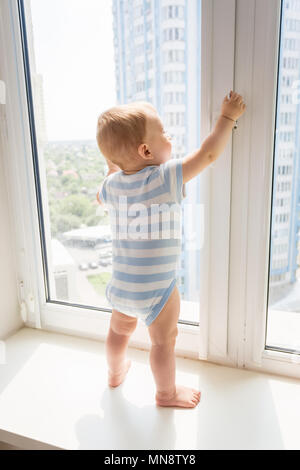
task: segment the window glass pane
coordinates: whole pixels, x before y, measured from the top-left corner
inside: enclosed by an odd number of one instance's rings
[[[112,272],[112,237],[108,214],[97,202],[96,195],[107,172],[106,162],[96,144],[96,129],[97,119],[101,112],[115,105],[144,100],[153,104],[172,138],[172,159],[181,158],[188,152],[200,147],[200,79],[198,75],[201,63],[200,48],[201,1],[189,0],[179,2],[126,0],[24,0],[39,164],[41,179],[48,266],[49,300],[111,308],[105,296],[105,289]],[[201,240],[200,214],[195,218],[195,212],[187,211],[182,230],[182,253],[178,275],[178,284],[182,299],[181,320],[198,322],[199,306],[200,246],[189,243],[189,239]],[[185,203],[197,203],[200,181],[196,178],[188,184]],[[189,96],[193,96],[193,109],[188,109]],[[194,65],[188,75],[188,61]],[[194,34],[189,33],[192,25]]]
[[[282,18],[280,44],[280,62],[278,82],[277,112],[276,121],[276,136],[274,162],[270,260],[269,273],[269,297],[266,346],[276,348],[300,351],[300,280],[299,257],[300,201],[300,53],[300,0],[284,0],[282,4]]]

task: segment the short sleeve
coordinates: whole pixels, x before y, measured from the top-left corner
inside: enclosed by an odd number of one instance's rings
[[[173,201],[179,203],[186,197],[186,190],[184,182],[183,184],[182,168],[183,158],[175,159],[177,158],[172,158],[164,163],[160,165],[161,175],[166,186],[170,194]]]
[[[101,184],[99,190],[99,197],[100,201],[104,204],[106,204],[107,200],[107,193],[106,188],[107,182],[107,178],[105,178]]]

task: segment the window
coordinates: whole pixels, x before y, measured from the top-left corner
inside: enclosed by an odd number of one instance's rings
[[[30,78],[33,93],[34,121],[37,144],[37,157],[42,179],[46,184],[41,186],[45,236],[45,256],[48,261],[48,300],[53,301],[62,301],[72,304],[92,305],[104,308],[108,306],[104,293],[106,282],[110,275],[112,261],[111,240],[107,214],[100,210],[94,196],[106,170],[95,141],[95,129],[100,102],[102,109],[115,101],[113,57],[115,35],[110,26],[112,22],[111,3],[102,4],[102,15],[99,2],[74,2],[71,9],[68,1],[47,1],[42,4],[38,0],[24,1],[27,40],[29,56]],[[106,70],[105,75],[101,66],[104,62]],[[105,48],[100,45],[106,43]]]
[[[251,76],[251,90],[261,90],[253,93],[247,88],[247,98],[253,110],[259,108],[258,112],[246,113],[240,122],[239,131],[234,142],[232,184],[230,254],[228,342],[228,363],[251,369],[299,377],[299,348],[295,339],[300,337],[296,309],[274,311],[274,306],[282,308],[286,299],[285,285],[292,292],[297,269],[296,241],[295,228],[300,220],[297,211],[299,196],[297,188],[298,147],[298,106],[294,101],[299,95],[298,70],[283,68],[283,58],[292,57],[299,59],[298,47],[300,43],[297,30],[287,31],[286,18],[295,18],[293,7],[298,8],[299,3],[275,0],[271,2],[247,2],[240,5],[237,22],[240,26],[236,32],[236,42],[240,48],[235,63],[235,83],[244,84],[247,76]],[[248,29],[246,42],[243,29],[246,24]],[[245,59],[252,52],[252,58]],[[259,21],[264,16],[264,22]]]
[[[48,260],[49,300],[89,305],[105,308],[109,307],[105,295],[105,288],[111,276],[112,264],[111,236],[108,215],[99,207],[94,195],[105,174],[105,161],[97,149],[94,135],[97,115],[107,107],[116,105],[116,83],[119,90],[124,86],[122,99],[118,103],[146,99],[150,90],[156,91],[160,83],[153,79],[137,79],[137,75],[143,71],[147,75],[148,63],[131,62],[133,58],[139,56],[148,57],[153,47],[153,42],[145,32],[143,23],[136,24],[132,29],[132,17],[138,18],[145,13],[142,6],[128,2],[126,23],[121,7],[122,1],[112,10],[112,3],[108,2],[105,8],[101,2],[94,0],[89,5],[82,1],[76,1],[76,8],[70,8],[70,3],[65,0],[60,2],[32,0],[25,2],[25,24],[29,49],[30,80],[32,85],[38,160],[45,171],[46,187],[41,187],[45,218],[48,222],[48,243],[45,247]],[[199,300],[196,286],[188,279],[199,276],[197,264],[190,264],[192,255],[183,244],[180,278],[186,280],[180,284],[181,297],[188,304]],[[190,126],[185,112],[176,112],[176,107],[174,112],[164,113],[165,126],[172,127],[174,138],[174,156],[182,157],[187,150],[180,136]],[[164,71],[165,83],[170,84],[185,83],[187,79],[186,71]],[[185,50],[179,50],[175,47],[162,53],[169,63],[183,63]],[[164,30],[164,40],[169,42],[184,38],[184,29],[175,27]],[[175,89],[167,94],[173,98],[174,106],[180,99],[181,109],[186,109],[185,95]],[[191,307],[188,315],[182,314],[183,319],[198,324],[198,314]],[[126,68],[116,52],[122,49],[122,44],[127,57]],[[169,9],[175,18],[182,14],[182,6]],[[134,37],[143,38],[143,43],[135,44]],[[155,25],[157,34],[161,26],[158,21]],[[156,61],[156,76],[161,72]],[[58,16],[55,30],[51,27]],[[102,67],[105,62],[105,79]],[[187,43],[184,48],[190,53]],[[61,71],[57,78],[57,67]],[[163,112],[164,101],[160,105]],[[77,93],[84,88],[85,92]]]
[[[100,112],[114,104],[143,99],[153,103],[171,131],[174,141],[172,158],[180,158],[200,147],[202,141],[211,131],[214,118],[226,90],[233,86],[235,21],[236,17],[235,2],[226,5],[205,0],[188,0],[163,16],[164,1],[143,2],[113,0],[109,2],[73,0],[54,0],[16,0],[4,3],[2,12],[5,23],[6,79],[12,90],[7,116],[9,157],[6,162],[11,181],[9,187],[14,189],[14,220],[18,222],[17,238],[18,274],[24,285],[24,295],[34,294],[35,304],[28,314],[27,325],[100,338],[105,336],[109,324],[111,309],[106,303],[104,292],[110,276],[112,257],[110,229],[106,214],[96,202],[96,193],[107,170],[95,142],[96,120]],[[187,185],[187,198],[183,210],[182,256],[178,277],[182,302],[179,322],[180,332],[176,347],[187,356],[227,361],[228,339],[229,259],[232,145],[230,141],[221,158]],[[139,345],[147,346],[147,329],[140,322],[134,338]],[[153,32],[134,28],[151,20]],[[164,64],[165,56],[172,59]],[[164,54],[173,49],[173,54]]]
[[[164,15],[164,19],[178,18],[179,19],[183,18],[184,14],[184,8],[183,6],[175,5],[169,5],[171,6],[164,7],[163,11]]]
[[[149,27],[144,32],[144,23],[133,24],[133,20],[143,17],[146,12],[141,4],[134,2],[107,2],[106,6],[96,0],[88,4],[78,0],[72,10],[68,1],[45,1],[42,6],[38,0],[25,0],[19,3],[25,14],[23,28],[27,32],[24,46],[28,45],[28,61],[25,65],[32,88],[34,127],[36,138],[36,157],[45,186],[41,185],[41,208],[44,220],[44,235],[43,243],[44,255],[47,260],[46,274],[48,303],[89,306],[110,311],[105,295],[105,288],[111,276],[112,264],[111,236],[108,215],[96,204],[95,195],[106,170],[105,161],[97,149],[95,139],[95,127],[97,114],[112,105],[142,99],[152,101],[150,94],[155,97],[158,110],[164,118],[166,127],[171,127],[174,140],[173,158],[181,158],[200,141],[199,130],[193,134],[189,130],[189,140],[184,136],[198,114],[187,113],[187,92],[176,88],[176,84],[186,84],[187,70],[168,70],[168,65],[184,63],[186,57],[194,54],[195,40],[199,42],[200,36],[193,37],[194,41],[186,42],[183,49],[178,49],[173,41],[184,40],[186,24],[165,29],[155,15],[152,20],[157,39],[162,32],[162,44],[168,43],[168,51],[162,51],[161,55],[164,59],[164,81],[158,80],[161,72],[157,52],[153,61],[148,60],[149,54],[159,47],[149,35]],[[186,308],[182,310],[181,322],[199,325],[199,294],[196,280],[199,276],[199,248],[189,249],[187,243],[183,245],[181,265],[179,276],[181,297]],[[184,7],[175,6],[168,9],[167,18],[184,18]],[[196,19],[199,14],[199,2],[191,2],[185,6]],[[138,79],[137,74],[147,73],[149,65],[155,69],[155,78]],[[170,85],[164,99],[159,100],[160,93],[159,86]],[[199,181],[194,181],[190,186],[192,194],[190,200],[195,197]],[[164,106],[170,103],[176,108],[171,112],[164,112]],[[185,227],[191,225],[191,215],[186,214]],[[142,63],[135,62],[136,57],[148,58]],[[125,53],[126,63],[122,62],[121,50]],[[148,3],[147,14],[156,9],[152,3],[150,12]],[[198,75],[190,78],[200,83]],[[134,37],[138,37],[144,41],[136,43]],[[159,3],[158,7],[166,12],[166,8]],[[197,238],[200,234],[198,226],[195,233]],[[200,66],[201,57],[195,58]],[[56,28],[51,27],[56,20]],[[105,75],[102,67],[105,62]]]
[[[280,78],[279,83],[286,87],[284,93],[285,97],[289,96],[288,100],[282,100],[283,87],[279,86],[278,92],[277,121],[274,157],[273,194],[270,258],[266,347],[268,349],[286,350],[300,353],[300,261],[299,256],[300,212],[299,197],[300,187],[299,118],[300,114],[299,95],[299,78],[300,69],[299,65],[300,51],[299,41],[300,37],[299,20],[296,19],[300,12],[299,5],[295,2],[291,3],[288,9],[288,2],[283,2],[280,57],[278,74]],[[290,43],[284,40],[288,37],[296,41],[293,50],[296,57],[291,58]],[[282,151],[289,153],[290,165],[286,164]],[[280,129],[286,129],[291,137],[286,139]],[[286,71],[291,68],[295,69],[295,74],[290,77]],[[287,227],[288,235],[288,241],[285,234],[281,229],[283,225]],[[287,240],[288,244],[283,242]]]
[[[182,50],[170,49],[172,50],[164,51],[164,63],[184,63],[185,59],[185,55],[184,50]]]
[[[176,40],[176,41],[185,39],[184,38],[184,29],[182,28],[168,28],[164,30],[164,41],[172,41]]]

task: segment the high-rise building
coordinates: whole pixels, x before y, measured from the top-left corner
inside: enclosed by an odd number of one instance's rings
[[[201,5],[200,0],[112,0],[115,62],[117,105],[141,100],[150,102],[154,105],[172,138],[172,158],[181,158],[189,152],[200,147],[200,81],[201,49],[200,45]],[[182,298],[191,301],[198,301],[199,285],[199,250],[190,249],[184,235],[192,232],[199,233],[199,219],[189,212],[192,216],[184,216],[182,239],[183,246],[179,282]],[[196,178],[189,183],[183,204],[198,204],[199,182]]]
[[[299,136],[300,132],[299,94],[300,72],[300,1],[286,0],[283,4],[283,18],[281,32],[282,37],[280,55],[277,114],[278,118],[275,151],[273,200],[272,209],[272,235],[270,264],[270,282],[271,294],[275,294],[278,287],[287,285],[295,282],[298,264],[300,217],[300,154],[299,150],[300,146]]]

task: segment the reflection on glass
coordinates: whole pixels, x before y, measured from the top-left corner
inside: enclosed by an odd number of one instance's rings
[[[284,0],[282,4],[282,17],[280,47],[280,61],[278,81],[278,93],[276,135],[274,163],[274,174],[271,231],[271,245],[269,275],[269,297],[266,346],[278,349],[285,349],[293,351],[300,351],[300,286],[299,253],[300,203],[300,141],[300,36],[300,2],[295,0]]]
[[[141,100],[149,101],[155,106],[164,123],[166,131],[172,136],[173,152],[172,158],[181,158],[188,152],[200,146],[200,117],[200,46],[201,2],[197,0],[175,1],[99,0],[24,0],[25,6],[30,65],[43,200],[48,265],[50,300],[110,308],[105,297],[105,288],[111,276],[112,264],[111,232],[107,213],[97,202],[96,195],[107,170],[104,159],[96,145],[96,125],[99,114],[111,106]],[[186,241],[192,231],[200,238],[199,218],[192,214],[186,214],[182,236],[183,250],[178,278],[183,305],[181,319],[198,322],[199,306],[199,247],[193,248]],[[199,183],[197,178],[189,183],[186,202],[198,203]],[[194,66],[188,68],[188,62]]]

